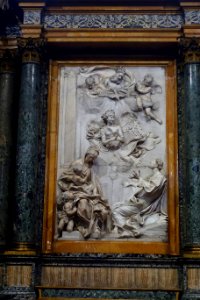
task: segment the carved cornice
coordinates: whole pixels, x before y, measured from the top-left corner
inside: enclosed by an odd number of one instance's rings
[[[196,63],[200,62],[200,38],[184,38],[180,39],[180,46],[183,57],[184,63]]]
[[[22,38],[18,39],[18,44],[19,48],[22,53],[22,63],[31,63],[29,62],[35,63],[39,63],[40,61],[40,59],[44,45],[45,44],[44,39],[37,38],[37,39],[30,38],[26,39],[25,38]]]

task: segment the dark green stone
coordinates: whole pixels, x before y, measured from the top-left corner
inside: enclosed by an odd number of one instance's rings
[[[15,193],[16,211],[14,223],[14,242],[22,242],[35,243],[35,227],[37,221],[35,220],[36,212],[36,200],[37,180],[38,148],[38,109],[40,93],[40,68],[38,64],[32,63],[27,63],[22,65],[22,69],[21,84],[19,105],[18,126],[17,148],[16,167],[16,186]]]
[[[9,72],[5,73],[0,73],[0,209],[0,245],[5,245],[6,241],[6,234],[8,230],[8,224],[9,220],[8,211],[8,206],[10,195],[10,191],[11,173],[14,169],[14,165],[11,165],[12,159],[13,136],[12,129],[12,116],[14,97],[14,79],[15,81],[14,73]]]
[[[200,201],[200,134],[200,63],[194,64],[185,64],[184,74],[185,116],[185,174],[186,198],[185,196],[186,205],[185,210],[186,208],[186,245],[200,245],[200,228],[199,223]]]

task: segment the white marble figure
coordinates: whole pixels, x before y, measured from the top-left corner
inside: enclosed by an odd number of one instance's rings
[[[163,175],[163,162],[159,159],[157,159],[152,161],[151,165],[147,166],[152,170],[152,174],[148,178],[144,178],[140,176],[140,172],[133,171],[133,175],[129,177],[132,179],[124,183],[124,187],[133,186],[134,188],[134,192],[131,199],[126,202],[116,204],[116,205],[112,212],[113,216],[114,223],[119,233],[119,237],[139,237],[145,234],[146,231],[151,230],[155,230],[159,231],[160,226],[161,228],[161,233],[164,225],[166,231],[167,220],[166,197],[166,183],[167,181],[165,175]]]
[[[102,127],[101,132],[101,139],[103,146],[107,148],[109,150],[115,150],[119,149],[124,142],[124,138],[122,130],[120,126],[121,125],[116,124],[116,120],[115,113],[113,110],[107,110],[101,117],[103,120],[105,124],[106,125]]]
[[[154,120],[160,124],[162,124],[162,120],[154,114],[153,110],[154,108],[154,104],[152,100],[152,95],[156,93],[162,93],[162,91],[161,87],[154,82],[154,79],[152,75],[150,74],[146,74],[142,82],[137,82],[135,86],[136,94],[136,100],[137,106],[139,111],[142,110],[144,111],[147,117],[153,120]]]
[[[61,192],[58,201],[58,209],[57,213],[58,225],[57,229],[58,233],[58,237],[62,237],[62,232],[65,228],[69,232],[75,230],[79,231],[84,238],[87,239],[91,237],[98,239],[110,231],[112,222],[111,217],[110,208],[107,202],[103,197],[100,185],[97,178],[92,171],[92,167],[94,160],[98,157],[99,153],[95,147],[90,147],[87,151],[84,158],[73,162],[61,175],[58,179],[58,185]],[[62,208],[60,210],[60,204],[62,204]]]
[[[126,69],[122,68],[109,69],[108,67],[97,67],[95,68],[90,68],[86,72],[83,68],[81,74],[86,77],[84,86],[88,95],[91,97],[107,97],[112,100],[117,101],[121,100],[130,95],[134,92],[135,83],[135,79]]]
[[[87,127],[87,131],[86,136],[89,141],[99,146],[100,150],[104,150],[105,149],[109,151],[119,150],[117,155],[123,160],[128,160],[131,156],[137,158],[139,157],[147,151],[149,151],[155,148],[157,144],[161,141],[159,137],[150,132],[145,133],[136,118],[132,113],[125,113],[117,120],[114,110],[107,110],[101,117],[103,122],[96,120],[91,120]]]

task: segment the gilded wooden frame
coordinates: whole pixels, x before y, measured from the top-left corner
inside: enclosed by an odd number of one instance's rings
[[[174,60],[146,61],[137,60],[137,61],[130,60],[116,61],[85,61],[52,61],[50,64],[49,89],[48,110],[48,121],[47,138],[46,161],[45,202],[43,229],[43,253],[121,253],[164,254],[177,255],[179,252],[179,221],[178,198],[178,179],[177,170],[178,166],[177,143],[177,109],[176,74],[176,64]],[[60,68],[63,66],[73,66],[90,65],[94,64],[119,65],[146,66],[160,66],[165,67],[166,73],[166,126],[167,162],[168,190],[168,212],[169,216],[168,235],[168,242],[153,242],[131,241],[71,241],[67,240],[63,241],[54,240],[54,229],[56,205],[55,201],[57,166],[57,143],[58,139],[59,89],[60,80],[59,75]]]

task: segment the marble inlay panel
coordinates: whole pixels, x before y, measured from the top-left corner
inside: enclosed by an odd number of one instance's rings
[[[48,287],[60,287],[71,288],[114,289],[129,289],[170,290],[175,290],[179,288],[178,277],[178,273],[177,269],[163,268],[105,268],[95,267],[97,268],[89,267],[58,267],[46,266],[42,268],[42,274],[41,285]]]
[[[187,285],[188,289],[196,290],[200,290],[200,268],[188,268],[187,271]]]
[[[19,265],[8,265],[6,269],[6,281],[8,286],[14,286],[27,287],[31,286],[32,278],[32,266],[28,265],[23,265],[25,266]]]
[[[119,290],[88,290],[86,289],[82,290],[78,289],[80,290],[72,289],[74,290],[54,289],[42,289],[41,293],[44,300],[56,299],[60,299],[79,300],[86,298],[90,300],[94,300],[97,298],[105,300],[108,299],[118,299],[123,300],[127,299],[136,300],[177,300],[177,293],[173,292],[163,292],[141,291]]]

